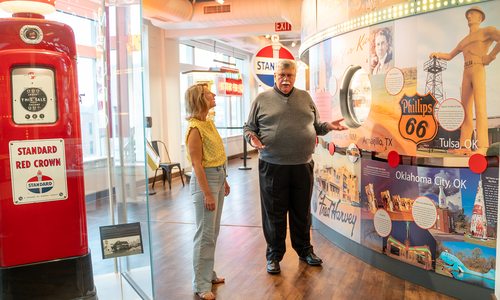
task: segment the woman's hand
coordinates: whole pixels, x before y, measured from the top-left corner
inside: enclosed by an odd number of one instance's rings
[[[205,196],[204,202],[205,206],[206,209],[211,211],[215,210],[215,200],[212,194],[207,195],[209,196]]]
[[[224,182],[224,192],[225,196],[228,196],[230,192],[230,187],[226,179]]]

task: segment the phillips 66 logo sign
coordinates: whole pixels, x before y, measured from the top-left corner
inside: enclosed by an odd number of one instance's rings
[[[434,116],[435,106],[437,102],[433,96],[429,93],[423,96],[417,94],[413,96],[403,96],[399,103],[400,105],[402,114],[399,123],[399,131],[402,137],[412,141],[416,144],[432,140],[437,134],[438,125]]]

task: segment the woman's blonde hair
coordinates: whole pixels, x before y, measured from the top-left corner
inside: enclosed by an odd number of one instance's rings
[[[202,112],[207,112],[209,108],[209,105],[204,96],[205,88],[209,88],[207,84],[196,84],[189,87],[186,91],[185,96],[186,118],[187,119],[200,116]]]

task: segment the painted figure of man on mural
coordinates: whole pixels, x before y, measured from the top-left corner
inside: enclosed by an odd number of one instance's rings
[[[472,109],[474,103],[474,107],[476,118],[476,130],[477,152],[485,154],[489,145],[488,136],[488,118],[486,106],[486,76],[485,67],[495,60],[497,55],[500,50],[500,31],[492,26],[480,28],[480,24],[487,18],[481,8],[477,6],[473,6],[466,11],[465,16],[468,22],[469,32],[450,53],[435,52],[430,54],[430,58],[436,58],[448,61],[452,59],[462,51],[464,59],[464,69],[461,90],[461,99],[465,112],[465,118],[461,128],[460,141],[460,148],[455,151],[460,154],[470,154],[472,146],[471,140],[473,129],[473,116]],[[496,44],[491,51],[488,51],[494,42]]]

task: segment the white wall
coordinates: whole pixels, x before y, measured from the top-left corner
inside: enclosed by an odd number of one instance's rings
[[[181,138],[180,97],[180,87],[179,76],[180,72],[179,63],[179,50],[178,41],[174,39],[165,39],[163,30],[149,24],[148,27],[148,38],[149,46],[147,63],[148,61],[147,71],[149,68],[149,93],[144,93],[150,97],[144,101],[150,101],[150,115],[152,119],[153,126],[150,130],[150,140],[161,140],[166,143],[172,161],[183,162],[183,155],[180,145]]]

